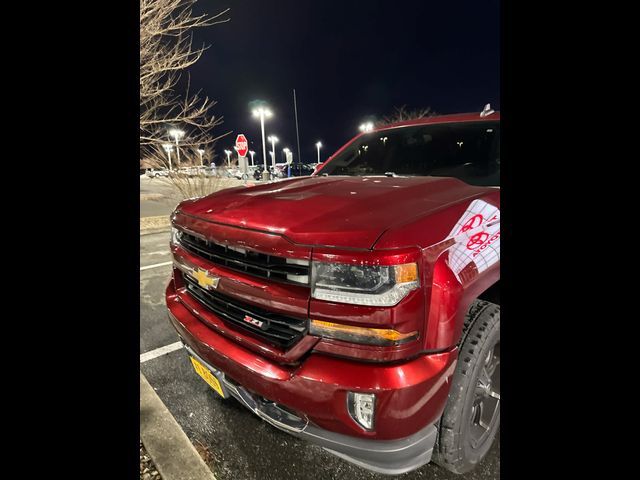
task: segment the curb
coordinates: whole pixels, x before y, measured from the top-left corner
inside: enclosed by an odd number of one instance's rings
[[[147,452],[151,457],[163,480],[216,480],[213,474],[169,411],[140,371],[140,436]]]

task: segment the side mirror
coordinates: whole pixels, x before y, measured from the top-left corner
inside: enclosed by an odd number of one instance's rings
[[[317,174],[317,172],[321,169],[324,164],[325,163],[319,163],[314,169],[312,176]]]

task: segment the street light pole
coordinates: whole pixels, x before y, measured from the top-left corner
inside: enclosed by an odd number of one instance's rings
[[[289,148],[285,148],[284,147],[283,152],[285,158],[285,162],[287,165],[287,176],[289,176],[290,166],[288,160],[288,155],[291,154],[291,150]],[[275,171],[275,168],[274,169]]]
[[[289,163],[288,158],[289,154],[293,155],[292,154],[291,150],[288,148],[284,148],[283,151],[285,158],[285,162],[287,165],[287,177],[291,176],[290,175],[290,169],[291,165]]]
[[[172,169],[171,156],[171,152],[172,148],[173,148],[171,144],[164,144],[163,147],[165,151],[166,151],[168,155],[169,166],[169,170],[171,173]]]
[[[227,168],[230,168],[230,154],[233,153],[229,150],[224,150],[224,152],[227,156]]]
[[[275,173],[275,166],[276,162],[275,155],[275,143],[277,143],[279,139],[275,136],[273,135],[268,137],[268,140],[271,142],[272,146],[272,166]]]
[[[321,142],[319,141],[315,144],[317,148],[317,163],[320,164],[320,149],[322,146]]]
[[[259,107],[252,111],[253,116],[260,118],[262,139],[263,158],[264,164],[263,180],[268,179],[268,170],[266,152],[264,121],[265,117],[268,118],[272,116],[272,112],[268,108],[264,107]]]
[[[185,132],[179,129],[175,128],[169,131],[169,135],[175,138],[176,150],[177,165],[179,166],[180,162],[179,147],[179,139],[180,139],[184,136]]]
[[[201,164],[201,168],[203,165],[203,153],[206,151],[202,149],[199,149],[197,150],[200,156]]]
[[[249,153],[251,157],[251,166],[255,166],[254,163],[254,159],[255,151],[249,151]]]

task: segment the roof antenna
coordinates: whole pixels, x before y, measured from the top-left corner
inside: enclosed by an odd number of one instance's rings
[[[490,103],[487,103],[484,107],[483,111],[480,113],[480,117],[486,117],[496,112],[492,109],[491,108]]]

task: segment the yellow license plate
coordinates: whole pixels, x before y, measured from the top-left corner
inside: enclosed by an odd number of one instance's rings
[[[204,366],[197,360],[193,357],[189,357],[192,363],[195,371],[222,397],[224,396],[220,383],[216,377]]]

